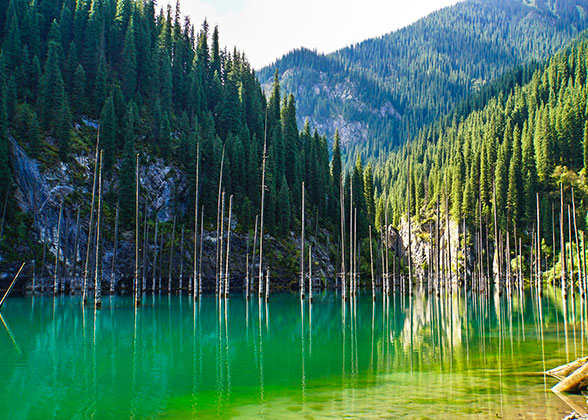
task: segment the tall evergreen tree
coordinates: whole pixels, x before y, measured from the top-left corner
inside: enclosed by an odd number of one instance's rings
[[[101,147],[104,151],[103,154],[104,170],[108,172],[113,169],[116,150],[115,143],[116,145],[116,120],[114,108],[114,103],[112,95],[107,98],[107,99],[100,115],[100,139]]]

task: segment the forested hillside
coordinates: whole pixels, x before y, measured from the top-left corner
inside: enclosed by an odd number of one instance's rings
[[[374,170],[377,206],[376,225],[382,227],[387,199],[391,218],[397,227],[409,209],[416,224],[433,224],[439,209],[443,220],[447,208],[450,219],[460,224],[464,221],[470,231],[481,230],[492,245],[497,231],[503,239],[509,233],[512,244],[521,239],[524,247],[530,244],[536,228],[538,195],[541,225],[539,231],[547,256],[559,251],[559,216],[563,207],[563,224],[566,241],[574,241],[568,237],[568,226],[584,231],[588,186],[586,179],[586,166],[588,162],[588,127],[587,116],[588,90],[588,41],[583,34],[577,42],[553,58],[541,69],[534,73],[530,82],[522,87],[518,85],[508,93],[492,98],[485,107],[466,116],[438,123],[422,130],[411,142],[392,154]],[[578,212],[578,220],[568,219],[567,205]],[[560,190],[563,186],[564,202],[560,204]],[[524,248],[527,262],[529,249]],[[554,251],[552,238],[557,238]],[[572,188],[576,199],[572,203]],[[410,184],[410,208],[408,202]]]
[[[274,71],[278,70],[284,89],[295,94],[298,104],[298,116],[301,121],[307,119],[330,137],[339,128],[349,158],[360,152],[371,157],[382,157],[405,139],[409,130],[414,134],[422,127],[451,112],[460,102],[517,65],[545,59],[572,40],[587,27],[588,2],[584,0],[542,1],[502,0],[468,0],[436,12],[407,27],[375,39],[371,39],[327,55],[305,50],[294,51],[259,72],[260,80],[268,86]]]
[[[307,185],[306,209],[325,225],[331,225],[337,209],[338,180],[332,181],[327,140],[306,126],[300,133],[296,119],[296,106],[293,96],[281,95],[279,83],[275,83],[267,101],[244,53],[221,49],[218,28],[210,29],[206,22],[199,28],[181,15],[179,8],[157,11],[155,0],[91,0],[0,1],[0,73],[0,195],[7,206],[2,221],[4,232],[1,244],[5,254],[20,258],[24,250],[12,246],[31,242],[34,254],[29,257],[41,259],[38,241],[49,240],[55,244],[58,226],[42,226],[38,212],[55,212],[63,201],[69,219],[80,209],[84,233],[90,216],[93,164],[97,134],[103,155],[105,199],[102,220],[109,243],[113,241],[116,207],[120,209],[121,231],[135,228],[135,160],[138,153],[141,180],[147,179],[149,169],[156,165],[187,180],[186,192],[178,185],[165,212],[146,194],[145,185],[140,185],[140,230],[145,220],[153,232],[156,219],[169,224],[174,217],[188,229],[193,227],[197,149],[200,153],[200,205],[204,207],[205,221],[216,226],[218,184],[222,161],[222,187],[227,196],[234,195],[233,217],[241,230],[253,229],[255,215],[260,212],[261,170],[265,137],[267,141],[265,184],[265,230],[273,236],[285,237],[300,216],[302,181]],[[65,184],[52,189],[46,203],[35,203],[31,215],[21,212],[16,199],[23,194],[15,180],[9,135],[39,163],[41,171],[49,177],[58,174]]]

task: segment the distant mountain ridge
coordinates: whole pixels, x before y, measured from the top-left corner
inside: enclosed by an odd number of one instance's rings
[[[292,51],[257,73],[263,87],[269,88],[277,68],[283,90],[294,94],[297,100],[297,114],[301,125],[307,118],[312,125],[331,137],[338,128],[349,157],[360,151],[368,157],[379,157],[403,142],[409,132],[414,133],[420,128],[453,110],[459,103],[488,83],[518,65],[543,60],[567,44],[588,27],[588,0],[467,0],[454,6],[437,11],[400,30],[356,44],[327,55],[306,49]]]

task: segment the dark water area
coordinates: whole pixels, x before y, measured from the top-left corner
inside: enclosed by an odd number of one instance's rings
[[[10,297],[3,307],[0,325],[0,417],[9,419],[232,418],[473,418],[560,418],[572,411],[570,404],[585,407],[584,396],[558,397],[549,390],[557,382],[540,373],[588,353],[586,305],[577,294],[564,302],[559,289],[546,288],[540,298],[530,289],[521,294],[472,293],[457,289],[436,295],[415,289],[413,296],[397,292],[387,298],[378,293],[375,303],[368,292],[346,302],[334,291],[315,293],[312,304],[293,293],[274,293],[268,302],[236,293],[227,300],[206,294],[195,304],[189,295],[145,295],[141,307],[134,308],[132,296],[104,297],[101,311],[81,304],[81,296]]]

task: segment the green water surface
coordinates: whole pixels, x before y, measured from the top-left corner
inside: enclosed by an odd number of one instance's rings
[[[315,293],[312,305],[289,293],[273,294],[269,303],[235,294],[226,301],[207,295],[195,304],[189,296],[144,296],[142,306],[136,310],[131,297],[107,297],[99,311],[81,305],[81,297],[14,297],[4,304],[0,326],[0,419],[75,419],[342,418],[495,418],[559,418],[571,412],[570,404],[585,407],[583,396],[562,399],[548,391],[556,382],[539,373],[587,354],[585,304],[578,298],[564,306],[559,291],[546,289],[542,299],[530,290],[524,296],[455,292],[438,295],[416,290],[413,296],[397,293],[385,300],[380,294],[374,304],[369,293],[343,304],[337,292]]]

